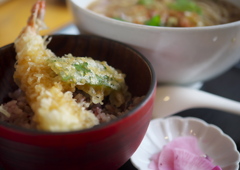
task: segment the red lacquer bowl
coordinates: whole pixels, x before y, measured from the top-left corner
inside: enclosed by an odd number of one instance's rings
[[[72,132],[58,133],[42,132],[34,130],[28,130],[4,123],[0,121],[0,165],[5,169],[25,169],[23,170],[49,169],[109,169],[113,170],[118,168],[127,161],[138,147],[144,136],[150,120],[152,112],[154,99],[156,88],[156,80],[153,68],[143,56],[131,48],[123,44],[114,41],[93,36],[81,35],[53,35],[52,42],[47,46],[59,56],[69,53],[71,53],[75,56],[90,56],[95,59],[108,61],[108,64],[123,71],[127,75],[126,82],[129,87],[129,91],[135,96],[140,96],[145,95],[144,100],[133,109],[123,116],[111,122],[96,126],[90,129]],[[17,88],[13,80],[14,67],[15,61],[15,51],[12,44],[0,48],[0,104],[9,100],[8,93]]]

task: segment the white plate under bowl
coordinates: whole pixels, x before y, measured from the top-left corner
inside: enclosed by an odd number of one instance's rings
[[[148,170],[148,166],[150,162],[150,157],[157,152],[161,151],[162,147],[171,141],[175,138],[181,136],[187,136],[191,135],[197,137],[199,145],[202,151],[212,159],[214,164],[220,166],[224,170],[238,170],[239,166],[240,156],[238,151],[234,142],[230,137],[223,133],[221,129],[214,125],[208,124],[201,119],[189,117],[185,118],[180,117],[176,116],[171,116],[173,117],[155,119],[151,121],[145,136],[142,142],[139,147],[136,151],[131,158],[133,165],[140,170]]]

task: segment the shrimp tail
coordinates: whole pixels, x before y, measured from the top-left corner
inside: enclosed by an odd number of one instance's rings
[[[24,27],[21,33],[20,32],[20,37],[23,34],[28,33],[30,31],[36,33],[37,35],[39,31],[47,28],[46,25],[43,20],[44,20],[45,12],[45,2],[46,4],[45,0],[38,0],[33,6],[31,10],[31,14],[29,18],[28,19],[27,24],[25,28]]]
[[[14,43],[15,43],[15,48],[17,53],[24,51],[25,48],[23,47],[27,47],[26,44],[29,44],[29,47],[36,47],[41,45],[42,44],[43,45],[42,48],[46,48],[47,43],[50,43],[46,41],[47,37],[44,39],[39,35],[39,31],[40,31],[47,28],[45,22],[44,24],[45,6],[45,0],[38,0],[33,6],[31,10],[31,14],[27,21],[27,24],[20,33]]]

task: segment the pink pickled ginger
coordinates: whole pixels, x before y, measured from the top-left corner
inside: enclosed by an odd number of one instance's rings
[[[212,162],[212,160],[202,152],[198,145],[198,142],[196,137],[192,136],[186,136],[182,137],[179,137],[175,139],[163,147],[163,149],[158,153],[157,153],[152,156],[151,161],[149,165],[149,169],[156,170],[221,170],[220,166],[215,166]]]

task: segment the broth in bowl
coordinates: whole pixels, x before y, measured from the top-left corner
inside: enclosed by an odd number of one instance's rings
[[[87,8],[97,13],[102,14],[108,17],[119,20],[133,23],[154,26],[179,27],[190,27],[209,26],[229,23],[234,22],[240,20],[240,8],[239,8],[227,1],[223,0],[97,0],[89,5]]]

